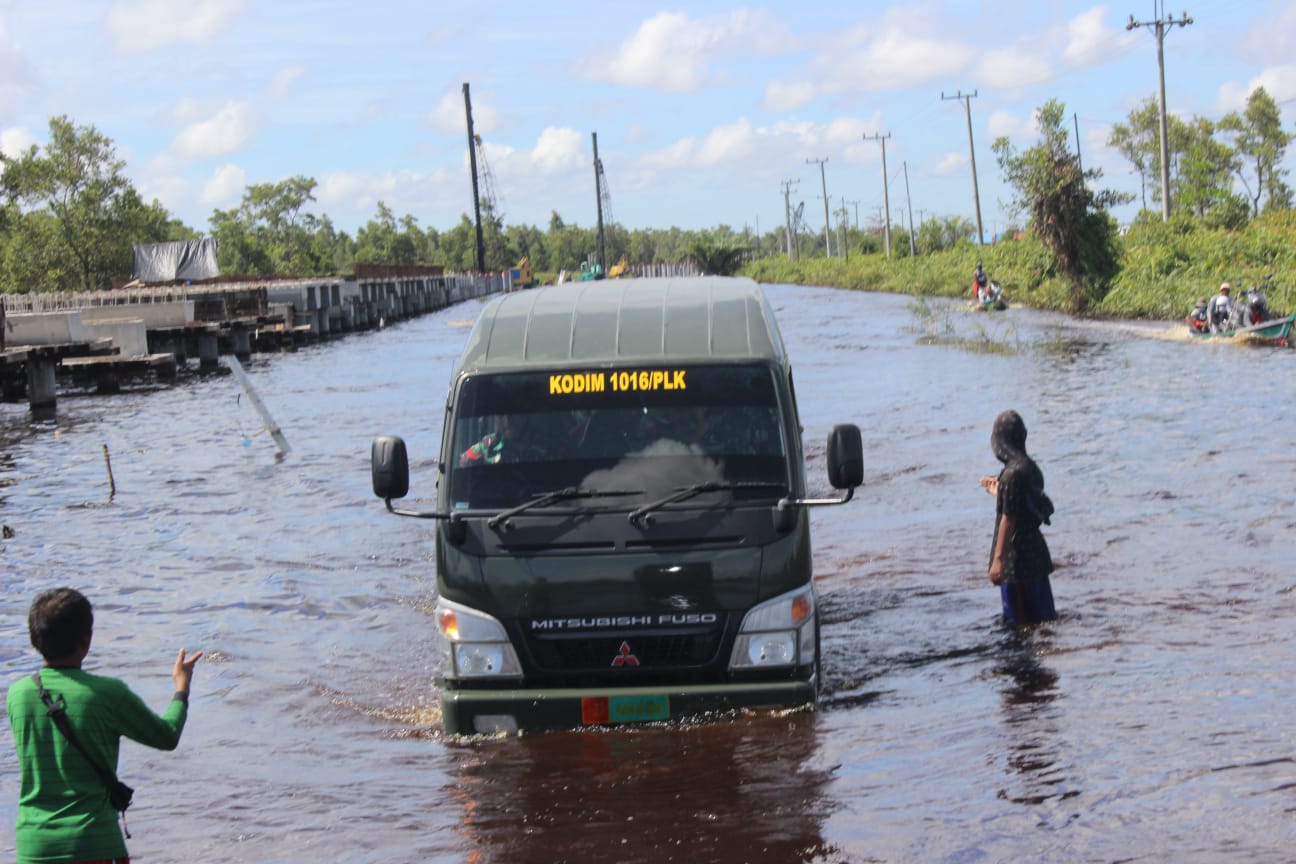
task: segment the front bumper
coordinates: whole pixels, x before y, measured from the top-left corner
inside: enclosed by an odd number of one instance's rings
[[[811,706],[816,700],[816,680],[808,680],[644,687],[471,690],[441,689],[440,694],[445,734],[453,736],[496,733],[500,731],[538,731],[580,728],[607,723],[633,722],[637,719],[675,721],[710,713],[728,712],[740,709],[772,710]],[[599,719],[598,706],[613,702],[612,719]]]

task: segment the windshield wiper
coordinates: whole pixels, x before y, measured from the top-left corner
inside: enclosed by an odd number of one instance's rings
[[[670,504],[680,502],[704,493],[720,491],[727,491],[748,488],[772,488],[781,489],[786,487],[786,483],[757,481],[740,481],[736,482],[716,481],[708,481],[677,489],[671,494],[642,506],[629,514],[628,518],[631,523],[637,523],[652,512]]]
[[[534,508],[544,507],[560,501],[588,498],[625,496],[642,494],[642,490],[610,490],[588,489],[577,487],[567,487],[540,494],[529,501],[497,514],[489,519],[487,524],[493,529],[498,528],[500,524],[513,517]]]

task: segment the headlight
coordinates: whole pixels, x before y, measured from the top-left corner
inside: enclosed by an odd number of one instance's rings
[[[515,651],[502,624],[492,616],[451,601],[439,598],[436,609],[436,618],[440,634],[448,645],[452,676],[462,678],[501,677],[521,677],[521,668]]]
[[[772,599],[749,610],[744,619],[735,642],[729,665],[731,670],[797,666],[813,662],[815,647],[815,600],[812,588],[808,587]]]

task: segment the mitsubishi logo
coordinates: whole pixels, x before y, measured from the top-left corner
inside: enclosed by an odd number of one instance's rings
[[[620,646],[617,656],[614,657],[611,664],[612,667],[639,667],[639,659],[632,653],[628,642],[623,641]]]

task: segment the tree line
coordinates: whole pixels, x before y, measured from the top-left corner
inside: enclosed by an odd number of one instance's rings
[[[397,216],[384,202],[354,236],[315,211],[317,181],[304,175],[246,187],[238,207],[213,210],[205,233],[186,225],[157,201],[145,202],[127,176],[111,139],[62,115],[49,120],[49,143],[12,157],[0,155],[0,291],[100,290],[118,286],[130,278],[132,245],[215,236],[222,274],[253,276],[304,276],[344,274],[363,263],[441,265],[452,271],[469,272],[476,267],[476,228],[465,212],[449,230],[421,227],[414,215]],[[1081,312],[1102,298],[1120,269],[1119,231],[1110,210],[1137,197],[1098,188],[1101,171],[1081,168],[1079,149],[1069,140],[1063,103],[1051,99],[1036,112],[1040,142],[1021,152],[1005,137],[991,144],[1023,224],[1052,255],[1055,271],[1072,285],[1068,308]],[[1243,110],[1218,120],[1168,117],[1170,196],[1181,215],[1209,228],[1241,229],[1264,212],[1291,210],[1294,196],[1281,163],[1293,136],[1282,128],[1279,107],[1263,88],[1255,89]],[[700,232],[677,228],[628,230],[615,222],[605,227],[606,267],[622,258],[633,263],[676,263],[691,259],[711,273],[732,272],[745,262],[766,257],[826,258],[828,248],[822,233],[798,226],[791,251],[782,227],[761,234],[724,225]],[[486,269],[502,270],[527,257],[534,273],[554,275],[593,260],[598,250],[597,229],[567,222],[555,211],[546,226],[508,225],[486,202],[482,215]],[[1145,208],[1161,200],[1159,126],[1155,99],[1147,99],[1113,127],[1108,143],[1128,160],[1142,180],[1142,220],[1160,217]],[[912,242],[904,225],[892,228],[892,255],[933,254],[973,244],[976,230],[968,218],[933,216],[915,228]],[[882,228],[853,229],[841,212],[833,247],[846,257],[881,254]]]
[[[0,292],[103,290],[119,286],[131,278],[132,246],[210,236],[218,240],[218,261],[222,274],[256,276],[306,276],[343,274],[364,263],[440,265],[451,271],[468,272],[476,268],[476,228],[465,212],[449,230],[421,227],[413,215],[398,216],[382,201],[373,216],[352,235],[315,210],[317,181],[298,175],[277,182],[248,185],[237,207],[213,210],[206,233],[195,230],[170,214],[158,200],[147,204],[131,182],[111,140],[92,126],[78,125],[62,115],[49,120],[49,143],[12,157],[0,155]],[[507,225],[488,205],[482,213],[487,270],[502,270],[527,257],[534,272],[556,274],[562,270],[575,271],[595,256],[598,245],[597,229],[567,222],[554,211],[545,230],[529,225]],[[754,238],[723,225],[710,231],[689,231],[678,228],[630,230],[613,223],[605,227],[606,266],[621,259],[636,263],[677,263],[688,259],[726,261],[734,249],[747,250]]]

